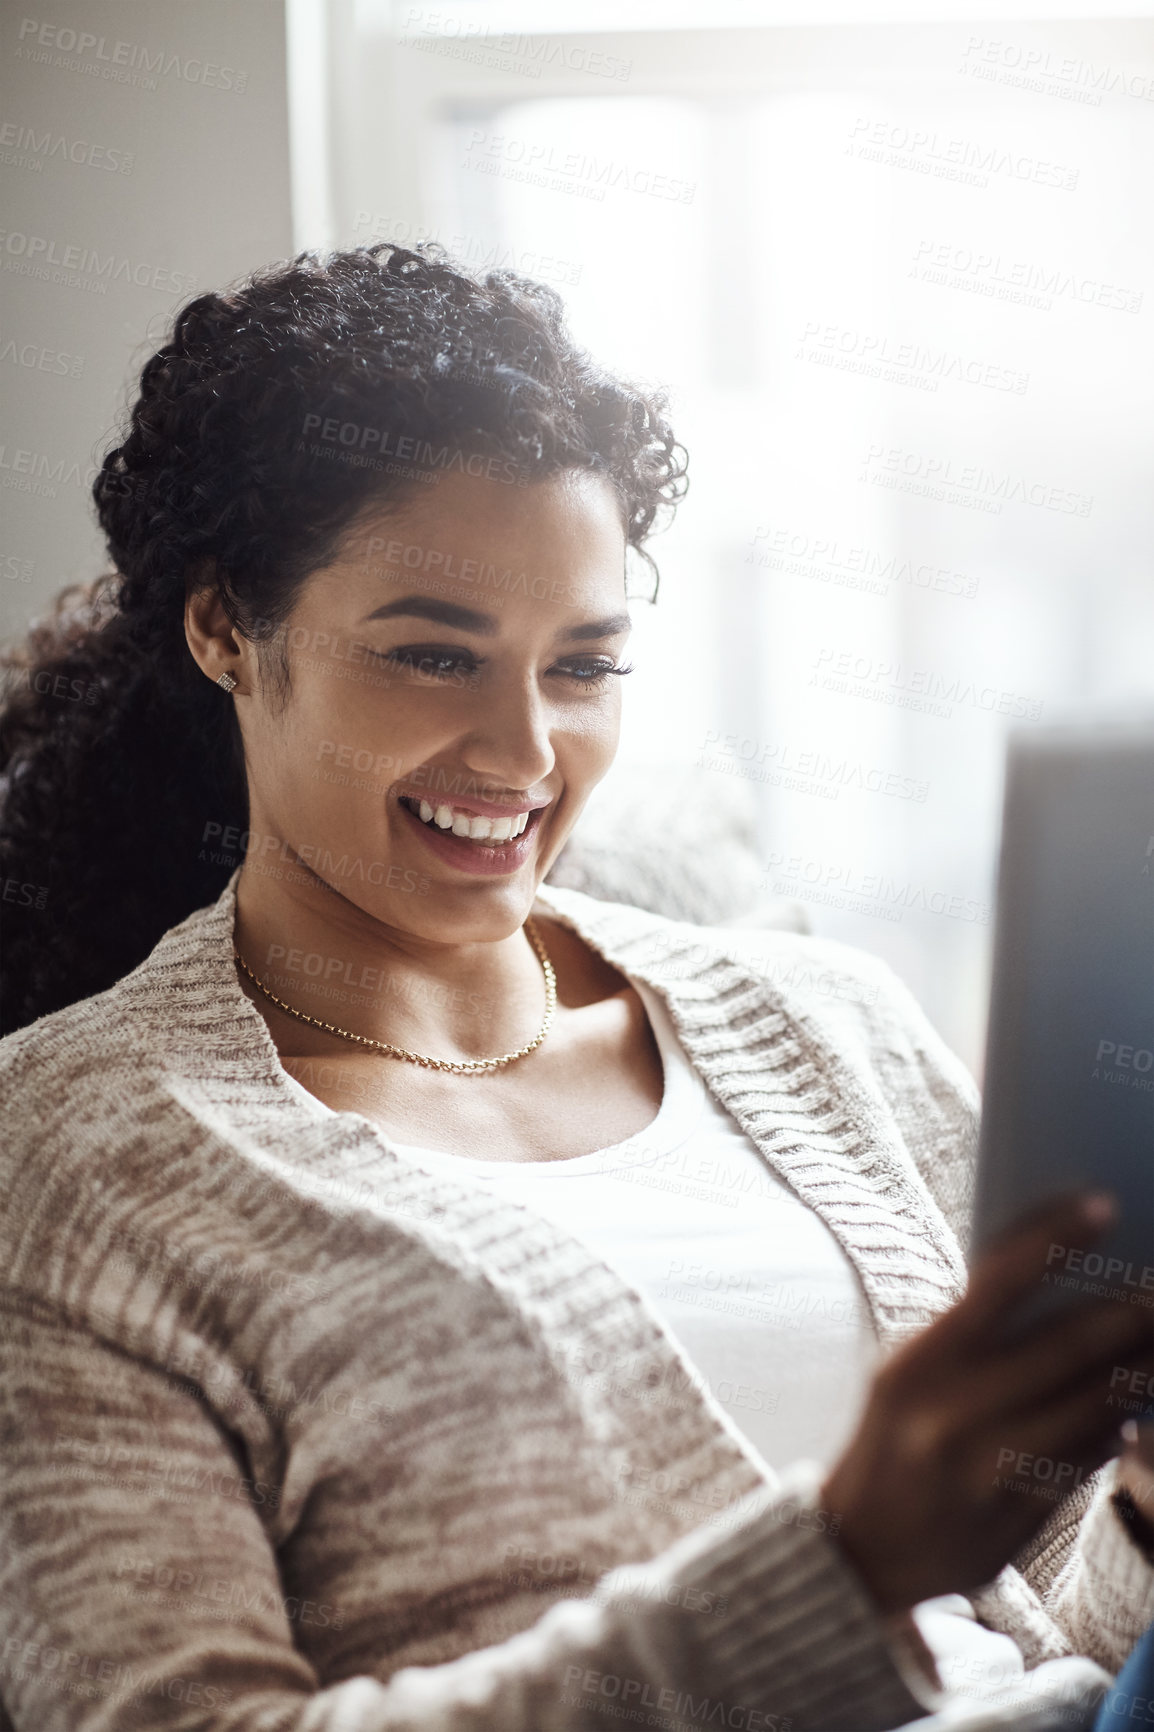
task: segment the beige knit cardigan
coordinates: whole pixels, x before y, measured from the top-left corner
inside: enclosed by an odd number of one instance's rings
[[[393,1732],[561,1732],[623,1724],[869,1732],[922,1716],[941,1699],[882,1620],[827,1529],[812,1462],[769,1473],[641,1297],[579,1241],[529,1210],[397,1150],[367,1117],[330,1110],[287,1076],[262,1018],[239,988],[232,956],[236,874],[216,903],[187,917],[120,983],[0,1041],[5,1112],[0,1308],[0,1697],[17,1732]],[[924,1325],[960,1294],[978,1101],[974,1082],[885,963],[845,944],[790,932],[699,928],[547,886],[540,901],[610,961],[660,992],[693,1065],[785,1182],[828,1224],[849,1256],[884,1344]],[[1110,1470],[1062,1504],[1031,1552],[974,1601],[984,1621],[1014,1637],[1031,1668],[1073,1652],[1113,1672],[1154,1612],[1154,1569],[1131,1543],[1108,1501]]]

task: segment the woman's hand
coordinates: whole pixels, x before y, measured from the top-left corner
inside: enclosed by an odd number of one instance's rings
[[[942,1593],[972,1589],[989,1582],[1050,1515],[1058,1500],[1113,1454],[1124,1413],[1109,1398],[1120,1369],[1147,1374],[1154,1369],[1154,1333],[1150,1311],[1115,1301],[1089,1301],[1033,1327],[1028,1335],[1007,1341],[1005,1329],[1020,1302],[1038,1288],[1053,1244],[1076,1247],[1092,1244],[1113,1216],[1110,1199],[1081,1196],[1056,1205],[994,1244],[973,1270],[966,1295],[958,1304],[894,1354],[876,1375],[859,1429],[823,1487],[823,1506],[840,1523],[838,1539],[882,1611],[895,1612]]]
[[[1124,1429],[1126,1444],[1118,1465],[1116,1481],[1117,1488],[1126,1491],[1134,1507],[1133,1531],[1140,1545],[1154,1556],[1154,1420],[1139,1421],[1129,1420]],[[1154,1379],[1145,1384],[1149,1394],[1154,1397]]]

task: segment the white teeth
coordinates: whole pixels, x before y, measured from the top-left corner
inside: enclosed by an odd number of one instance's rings
[[[528,811],[507,818],[495,819],[455,810],[445,802],[435,807],[423,798],[419,802],[419,815],[422,822],[432,824],[444,831],[451,830],[454,835],[464,838],[502,843],[516,838],[524,833],[532,813]]]

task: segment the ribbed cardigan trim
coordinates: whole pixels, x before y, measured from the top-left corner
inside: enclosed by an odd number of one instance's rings
[[[788,932],[709,931],[545,884],[537,891],[540,902],[622,972],[636,975],[662,996],[685,1050],[716,1099],[731,1112],[779,1177],[829,1226],[851,1261],[880,1338],[887,1343],[921,1326],[961,1294],[966,1270],[955,1238],[913,1163],[896,1149],[896,1125],[868,1084],[863,1065],[853,1066],[798,989],[778,985],[751,960],[762,946],[790,961],[816,953],[824,970],[834,964],[848,989],[866,996],[877,988],[866,953]],[[199,1044],[198,1080],[216,1069],[266,1085],[269,1100],[301,1119],[307,1112],[320,1133],[340,1128],[342,1143],[370,1144],[396,1152],[383,1129],[355,1111],[334,1112],[306,1092],[284,1069],[264,1019],[240,987],[232,955],[237,869],[217,900],[169,931],[142,965],[111,991],[154,1006],[164,1027]],[[461,1184],[488,1215],[493,1205],[463,1173]],[[516,1232],[518,1220],[509,1218],[493,1226]]]
[[[643,980],[663,997],[685,1051],[718,1101],[729,1110],[776,1172],[830,1228],[853,1263],[881,1340],[888,1342],[927,1321],[962,1293],[966,1269],[955,1239],[913,1164],[894,1158],[895,1127],[818,1021],[793,995],[750,969],[750,933],[711,931],[712,955],[701,931],[546,885],[538,896],[612,965]],[[828,943],[850,981],[868,993],[872,987],[866,954]],[[786,956],[814,941],[791,934],[772,934]],[[808,1040],[804,1056],[794,1037],[800,1029]]]

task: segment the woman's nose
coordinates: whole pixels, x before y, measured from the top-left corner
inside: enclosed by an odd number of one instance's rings
[[[471,772],[496,786],[519,791],[528,791],[550,774],[556,761],[550,733],[548,709],[534,683],[479,694],[478,716],[463,743],[462,758]]]

